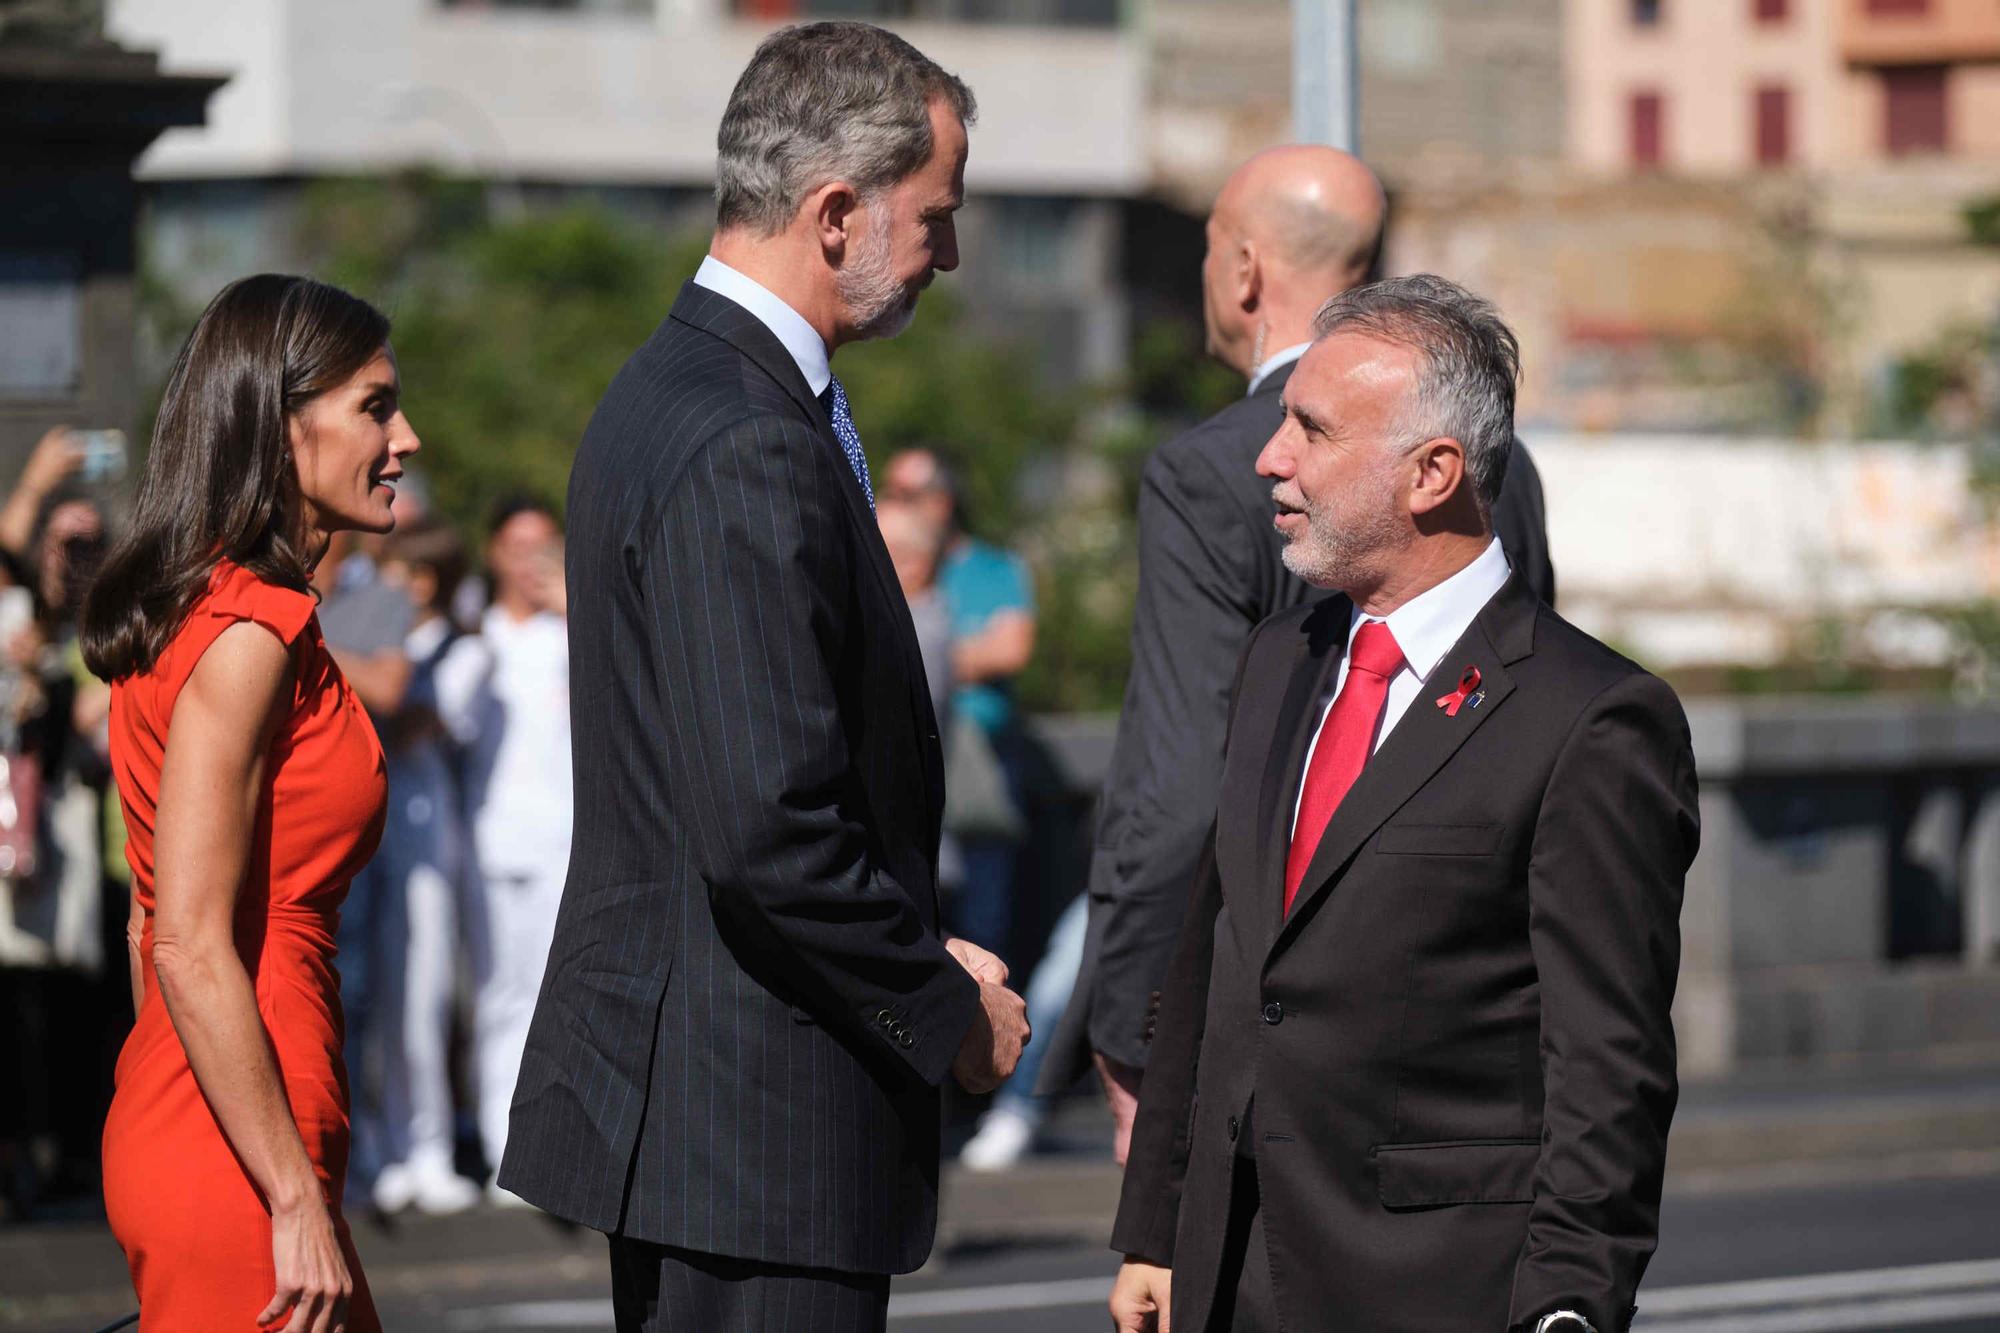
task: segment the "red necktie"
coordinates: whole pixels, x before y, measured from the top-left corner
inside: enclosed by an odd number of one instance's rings
[[[1352,643],[1347,675],[1321,729],[1306,776],[1286,864],[1284,911],[1288,913],[1330,818],[1367,763],[1386,698],[1388,682],[1404,664],[1403,654],[1386,623],[1372,620],[1361,625]]]

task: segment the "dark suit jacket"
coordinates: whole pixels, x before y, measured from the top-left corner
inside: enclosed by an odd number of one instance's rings
[[[1288,571],[1280,561],[1284,540],[1272,525],[1271,482],[1255,475],[1256,456],[1281,423],[1280,394],[1296,363],[1277,370],[1249,396],[1155,451],[1144,470],[1139,503],[1140,581],[1132,638],[1132,664],[1111,768],[1104,789],[1089,883],[1091,921],[1083,976],[1054,1049],[1072,1058],[1085,1044],[1128,1065],[1144,1065],[1151,998],[1161,985],[1202,844],[1215,815],[1229,685],[1246,637],[1260,620],[1320,594]],[[1541,483],[1532,461],[1517,441],[1493,519],[1513,567],[1543,601],[1555,602]],[[1052,1060],[1043,1087],[1057,1091],[1076,1077],[1075,1060]]]
[[[908,611],[868,507],[820,406],[779,341],[737,304],[689,283],[665,321],[608,388],[580,447],[569,489],[568,582],[576,806],[572,856],[555,938],[518,1083],[501,1183],[555,1214],[637,1239],[773,1263],[879,1273],[916,1269],[933,1243],[938,1165],[939,1086],[971,1021],[978,989],[939,941],[935,874],[943,787],[939,744]]]
[[[1234,1156],[1254,1155],[1280,1313],[1287,1328],[1337,1327],[1357,1333],[1461,1333],[1518,1328],[1557,1308],[1574,1308],[1607,1333],[1625,1328],[1654,1239],[1667,1133],[1677,1091],[1670,1007],[1677,974],[1682,879],[1698,844],[1695,774],[1685,718],[1669,687],[1561,620],[1514,577],[1487,605],[1377,751],[1329,822],[1289,917],[1281,909],[1290,822],[1315,714],[1347,641],[1351,604],[1339,595],[1274,616],[1252,635],[1232,699],[1220,806],[1166,984],[1113,1242],[1115,1249],[1172,1264],[1175,1326],[1197,1333],[1218,1289]],[[1450,717],[1434,704],[1471,664],[1483,673],[1484,702]]]

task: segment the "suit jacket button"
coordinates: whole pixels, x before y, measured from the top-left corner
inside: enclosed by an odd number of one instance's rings
[[[895,1026],[895,1018],[889,1009],[885,1008],[877,1012],[876,1018],[877,1024],[886,1029]]]
[[[1240,1127],[1238,1117],[1231,1115],[1227,1121],[1227,1137],[1232,1143],[1237,1140]]]
[[[1265,1024],[1276,1025],[1282,1022],[1284,1014],[1282,1006],[1279,1002],[1273,1001],[1266,1004],[1262,1010],[1262,1017]]]
[[[899,1030],[896,1037],[898,1045],[906,1050],[914,1045],[913,1033],[906,1027]]]

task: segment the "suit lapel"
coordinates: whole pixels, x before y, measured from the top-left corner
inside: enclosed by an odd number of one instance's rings
[[[907,604],[866,497],[836,437],[828,413],[811,390],[791,353],[761,321],[734,301],[690,281],[683,284],[670,317],[725,340],[785,390],[838,459],[839,487],[848,516],[858,531],[861,546],[896,620],[919,736],[937,738],[937,724],[931,708],[921,654]],[[927,781],[937,809],[942,810],[943,766],[939,741],[920,746]]]
[[[1432,777],[1480,727],[1498,712],[1515,687],[1506,666],[1532,652],[1533,626],[1538,604],[1518,575],[1513,575],[1436,666],[1385,742],[1369,761],[1330,819],[1305,874],[1291,912],[1283,915],[1281,895],[1272,905],[1276,929],[1271,951],[1285,947],[1361,845]],[[1478,707],[1462,707],[1451,717],[1434,700],[1452,692],[1467,665],[1478,667],[1484,698]],[[1303,759],[1290,763],[1296,770]]]

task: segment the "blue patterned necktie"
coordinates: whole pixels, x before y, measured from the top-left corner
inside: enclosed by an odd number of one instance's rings
[[[856,476],[866,497],[872,513],[876,507],[869,473],[859,434],[852,418],[845,390],[838,378],[830,378],[828,389],[824,396],[836,437],[849,464]]]

